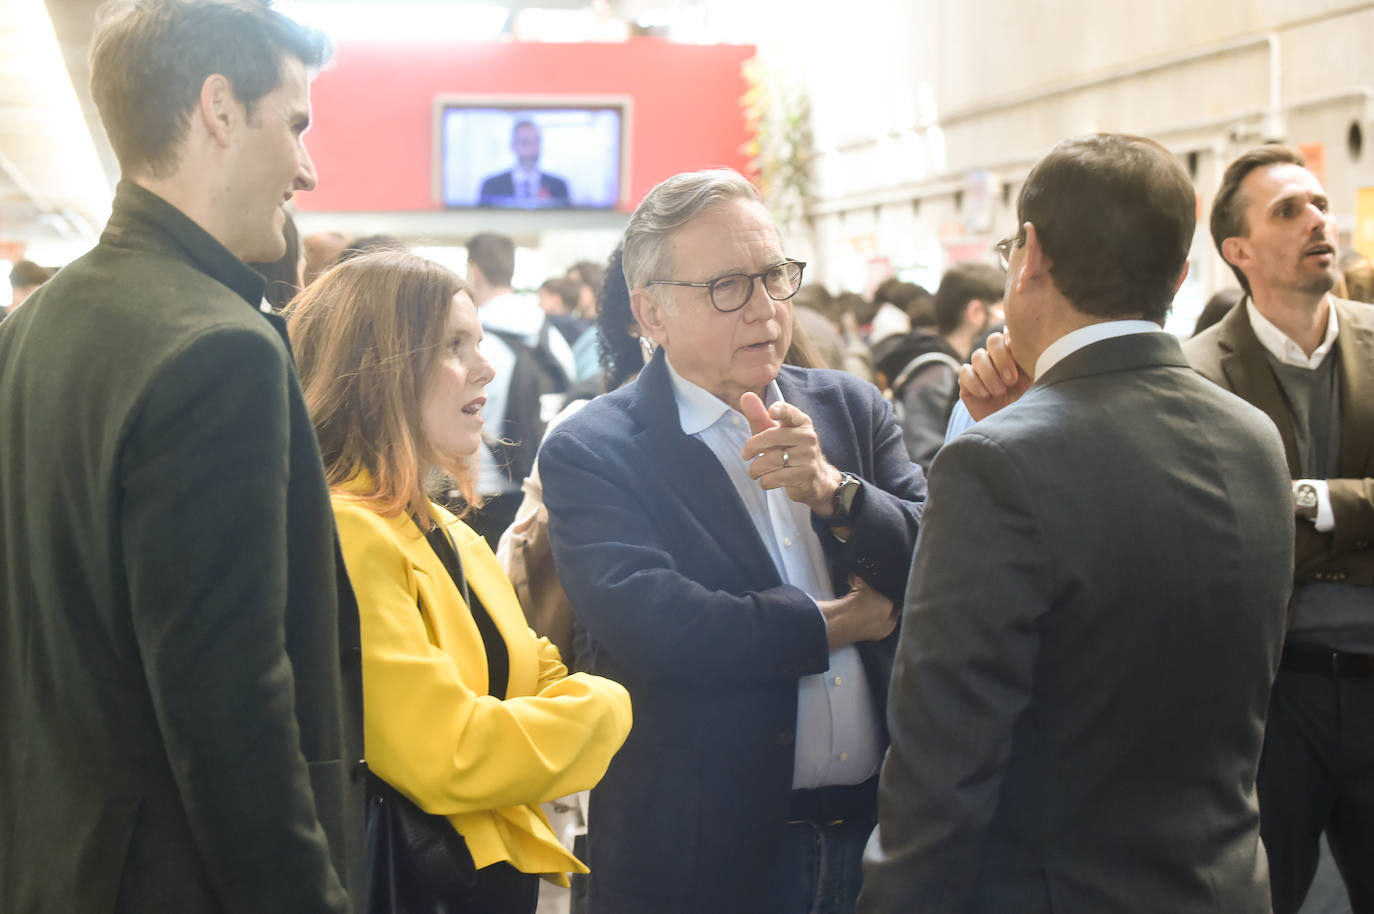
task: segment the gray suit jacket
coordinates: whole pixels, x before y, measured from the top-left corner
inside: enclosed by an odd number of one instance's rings
[[[1073,353],[1051,369],[1016,403],[952,441],[936,458],[904,616],[889,704],[890,750],[881,777],[879,830],[871,844],[860,911],[947,914],[966,912],[1217,912],[1257,914],[1271,910],[1254,787],[1270,685],[1278,665],[1291,566],[1291,500],[1279,437],[1263,414],[1193,373],[1172,336],[1145,334],[1100,341]]]

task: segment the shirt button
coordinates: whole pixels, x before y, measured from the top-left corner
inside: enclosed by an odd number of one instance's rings
[[[790,538],[784,538],[783,543],[784,547],[789,547],[793,544]]]
[[[837,675],[833,679],[833,685],[839,686],[843,684],[842,677]]]
[[[841,752],[839,755],[839,761],[847,761],[848,756],[847,752]]]

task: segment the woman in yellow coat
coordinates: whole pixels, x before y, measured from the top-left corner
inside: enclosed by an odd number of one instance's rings
[[[585,674],[568,675],[556,648],[530,631],[514,592],[484,539],[427,497],[425,484],[435,471],[444,470],[471,496],[469,461],[481,447],[483,392],[492,370],[477,348],[482,332],[472,301],[459,277],[433,262],[402,252],[381,252],[348,260],[319,279],[290,307],[288,324],[306,397],[327,469],[345,562],[359,606],[362,637],[366,752],[369,769],[428,813],[443,815],[464,839],[478,875],[474,890],[431,911],[533,912],[539,874],[560,882],[586,868],[559,844],[538,804],[595,785],[627,736],[632,721],[628,693],[614,681]]]

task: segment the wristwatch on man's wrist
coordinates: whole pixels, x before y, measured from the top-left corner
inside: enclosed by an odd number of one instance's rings
[[[832,515],[822,518],[823,523],[831,527],[847,527],[852,526],[856,509],[856,499],[861,489],[861,481],[850,473],[843,473],[841,482],[832,495]]]
[[[1293,495],[1296,517],[1304,521],[1315,522],[1318,514],[1318,489],[1311,482],[1300,480],[1293,483]]]

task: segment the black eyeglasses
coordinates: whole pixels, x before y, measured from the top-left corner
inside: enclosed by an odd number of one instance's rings
[[[707,288],[713,306],[720,312],[731,313],[744,307],[752,297],[756,279],[762,279],[765,293],[774,301],[782,301],[792,298],[800,288],[805,262],[789,259],[759,272],[751,274],[741,273],[726,274],[708,282],[697,282],[653,280],[646,283],[646,288],[655,284]]]
[[[991,249],[996,253],[1001,267],[1004,271],[1009,269],[1010,263],[1011,252],[1017,244],[1019,235],[1013,235],[1005,238],[995,244]]]

